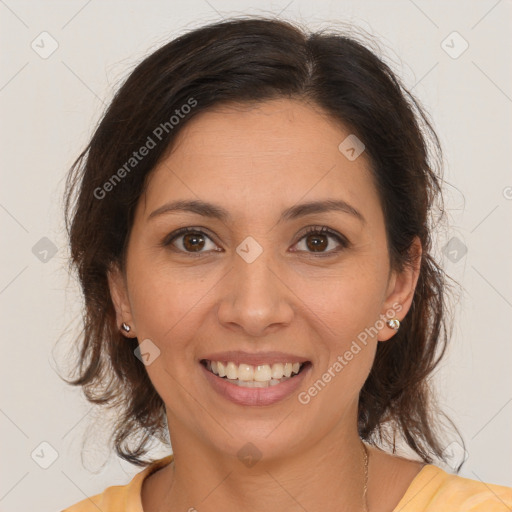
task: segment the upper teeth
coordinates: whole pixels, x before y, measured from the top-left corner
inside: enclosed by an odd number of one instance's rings
[[[207,368],[220,377],[226,377],[233,380],[265,382],[274,379],[280,379],[284,377],[290,377],[292,373],[297,374],[303,363],[275,363],[271,365],[267,364],[257,365],[253,365],[242,363],[237,365],[233,362],[207,361]]]

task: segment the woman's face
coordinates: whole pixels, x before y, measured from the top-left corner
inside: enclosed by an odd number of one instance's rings
[[[390,269],[383,214],[364,152],[356,158],[359,145],[350,151],[350,133],[308,104],[282,99],[249,106],[216,109],[199,115],[183,129],[173,152],[154,170],[136,211],[127,251],[126,280],[116,271],[109,278],[119,322],[127,322],[138,339],[150,378],[166,406],[173,447],[183,431],[210,449],[235,455],[250,441],[264,455],[277,456],[336,436],[356,433],[358,395],[370,371],[378,340],[387,341],[395,332],[383,323],[392,316],[402,319],[409,308],[417,276],[415,269],[397,274]],[[286,380],[276,380],[291,367],[285,363],[305,363],[298,374]],[[222,366],[238,385],[212,373],[207,367],[213,359],[213,369],[222,374]],[[180,228],[189,228],[192,233],[176,234]],[[324,226],[329,232],[315,233]],[[171,207],[179,200],[181,208]]]

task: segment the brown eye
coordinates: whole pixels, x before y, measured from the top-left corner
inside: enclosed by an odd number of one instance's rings
[[[349,246],[349,242],[341,235],[326,227],[312,227],[302,237],[297,244],[297,246],[303,244],[304,249],[299,249],[299,251],[310,253],[316,253],[319,255],[329,255]],[[333,245],[332,240],[336,241]]]
[[[214,250],[219,250],[208,235],[202,231],[190,228],[183,228],[168,236],[163,243],[164,246],[172,245],[178,252],[191,253],[205,253]]]
[[[205,243],[203,235],[197,234],[188,233],[183,236],[183,245],[187,251],[196,252],[194,251],[199,251],[204,247]]]
[[[321,234],[314,234],[312,235],[308,235],[305,237],[307,241],[306,245],[311,251],[316,252],[323,251],[328,245],[327,235]]]

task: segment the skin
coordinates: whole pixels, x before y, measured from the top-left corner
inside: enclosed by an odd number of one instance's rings
[[[200,114],[184,127],[174,148],[150,175],[147,189],[138,203],[128,246],[125,273],[114,267],[108,277],[119,325],[124,321],[132,327],[128,336],[152,340],[161,354],[145,369],[165,404],[175,461],[146,479],[142,492],[144,512],[197,509],[203,511],[319,510],[332,511],[363,510],[363,457],[357,429],[357,397],[370,371],[378,342],[387,342],[396,332],[384,324],[362,349],[306,406],[298,401],[296,394],[270,406],[239,406],[218,395],[205,378],[198,360],[209,352],[229,350],[262,351],[280,350],[308,358],[313,367],[298,391],[308,390],[361,333],[398,304],[402,307],[396,317],[401,321],[410,307],[419,272],[419,263],[398,273],[390,268],[383,213],[365,154],[350,162],[337,147],[351,133],[312,104],[282,98],[254,105],[226,106]],[[423,464],[370,448],[368,500],[371,512],[392,511]],[[188,212],[168,213],[148,220],[149,214],[170,200],[199,199],[221,205],[233,218],[227,222]],[[277,222],[282,210],[301,202],[328,199],[343,199],[363,215],[365,222],[346,212],[333,211]],[[160,242],[181,227],[201,228],[206,234],[199,258],[181,236],[165,248]],[[350,245],[344,248],[330,235],[319,235],[328,257],[318,256],[303,228],[327,226],[349,239]],[[249,265],[235,250],[250,235],[264,249],[261,255]],[[249,441],[261,451],[261,459],[251,468],[242,464],[236,453]],[[414,246],[419,257],[421,250],[418,240]]]

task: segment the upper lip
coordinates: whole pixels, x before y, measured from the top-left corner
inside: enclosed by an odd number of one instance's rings
[[[277,363],[296,363],[294,362],[304,363],[309,361],[307,358],[294,354],[275,351],[265,352],[224,351],[224,352],[210,353],[200,358],[200,360],[205,360],[226,362],[230,361],[238,365],[244,363],[254,365],[252,366],[267,364],[271,365]]]

